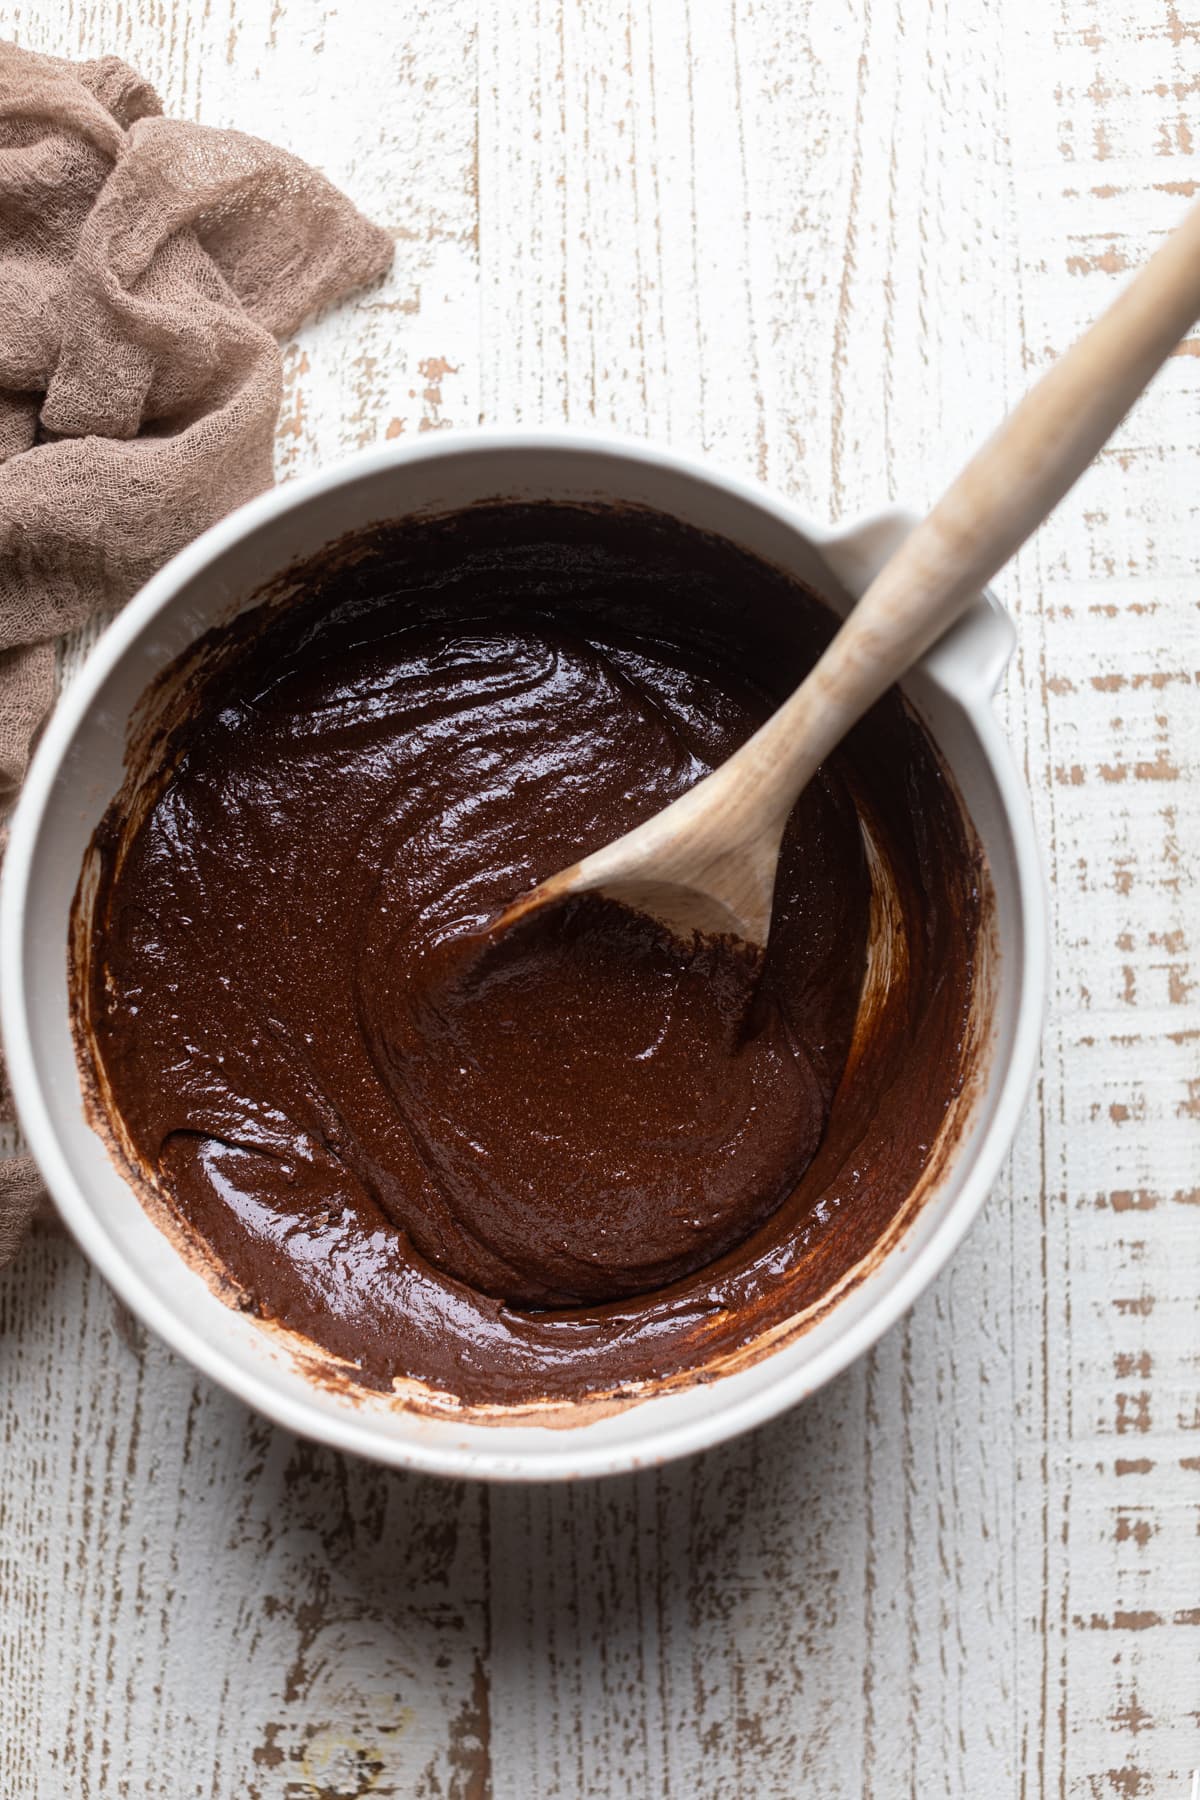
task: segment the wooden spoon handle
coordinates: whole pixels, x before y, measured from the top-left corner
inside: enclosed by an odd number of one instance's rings
[[[764,809],[787,815],[796,794],[853,723],[954,623],[967,604],[1052,510],[1097,453],[1200,312],[1200,213],[1196,207],[1084,336],[1062,355],[972,459],[927,517],[908,536],[869,587],[805,682],[733,760],[755,751],[738,780],[750,780]]]

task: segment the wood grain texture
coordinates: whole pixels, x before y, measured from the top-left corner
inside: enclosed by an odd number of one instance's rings
[[[0,1282],[0,1791],[12,1799],[312,1800],[363,1794],[517,1800],[975,1794],[1185,1800],[1200,1752],[1200,917],[1200,587],[1196,567],[1200,357],[1191,343],[1001,586],[1021,633],[1001,708],[1032,788],[1054,902],[1054,973],[1041,1078],[1006,1174],[966,1245],[924,1301],[863,1361],[805,1407],[746,1440],[662,1472],[568,1490],[485,1491],[387,1474],[307,1446],[253,1417],[142,1334],[51,1223]],[[366,443],[478,419],[593,422],[704,445],[825,517],[935,494],[984,428],[1091,318],[1198,190],[1200,22],[1175,0],[471,0],[333,7],[318,0],[36,0],[0,6],[0,30],[58,54],[125,54],[160,84],[169,110],[258,130],[319,162],[398,237],[394,279],[306,329],[288,349],[278,465],[283,477]]]

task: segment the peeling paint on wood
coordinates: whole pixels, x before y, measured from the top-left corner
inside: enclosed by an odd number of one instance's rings
[[[1200,1131],[1200,577],[1197,572],[1198,343],[1188,341],[1075,494],[1000,582],[1020,629],[1002,709],[1031,786],[1055,904],[1054,976],[1042,1074],[1008,1170],[969,1241],[934,1289],[871,1355],[804,1408],[744,1441],[678,1467],[575,1491],[486,1491],[387,1474],[297,1442],[198,1379],[129,1319],[51,1221],[0,1284],[0,1787],[5,1799],[324,1800],[359,1794],[513,1800],[974,1794],[1184,1800],[1200,1749],[1200,1333],[1197,1328]],[[1169,0],[528,0],[338,7],[315,0],[0,1],[0,28],[38,49],[129,57],[160,87],[169,111],[253,129],[317,161],[397,236],[395,275],[286,345],[278,469],[283,479],[363,445],[473,421],[588,422],[703,445],[825,517],[934,494],[983,429],[1076,334],[1200,191],[1200,24]]]

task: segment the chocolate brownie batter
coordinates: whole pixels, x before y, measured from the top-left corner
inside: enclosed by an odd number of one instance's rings
[[[132,746],[129,780],[101,826],[77,901],[76,1011],[81,1060],[97,1105],[143,1193],[169,1213],[246,1306],[301,1333],[374,1385],[405,1377],[472,1405],[586,1397],[704,1373],[826,1292],[884,1236],[917,1179],[964,1076],[980,876],[955,798],[926,735],[895,695],[880,704],[799,801],[783,848],[772,937],[763,960],[714,941],[682,946],[657,924],[601,897],[577,901],[500,934],[488,927],[509,900],[666,805],[732,752],[796,683],[832,630],[828,613],[800,587],[729,545],[642,512],[496,504],[448,518],[377,530],[335,549],[227,629],[210,634],[160,685],[153,730]],[[890,918],[890,949],[868,974],[870,946]]]

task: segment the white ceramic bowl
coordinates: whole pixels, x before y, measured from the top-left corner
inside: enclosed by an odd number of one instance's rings
[[[419,1414],[388,1400],[337,1393],[309,1381],[280,1339],[220,1302],[156,1228],[84,1119],[68,1012],[67,957],[69,911],[89,837],[121,780],[127,721],[139,696],[164,665],[290,562],[367,523],[496,497],[641,503],[730,538],[808,583],[845,610],[911,523],[894,511],[834,532],[812,526],[778,497],[702,461],[639,442],[568,431],[482,431],[431,435],[410,446],[380,448],[263,496],[214,527],[155,576],[106,632],[46,726],[13,822],[0,899],[0,1012],[18,1114],[58,1208],[84,1250],[144,1323],[204,1372],[288,1428],[384,1462],[456,1475],[501,1479],[567,1478],[626,1470],[701,1449],[759,1423],[809,1395],[875,1342],[930,1283],[979,1211],[1013,1135],[1035,1068],[1045,987],[1046,909],[1028,802],[990,703],[1015,637],[1008,617],[984,596],[904,684],[948,762],[989,862],[995,898],[991,1033],[969,1123],[912,1222],[879,1264],[807,1329],[741,1370],[570,1428],[473,1425]]]

